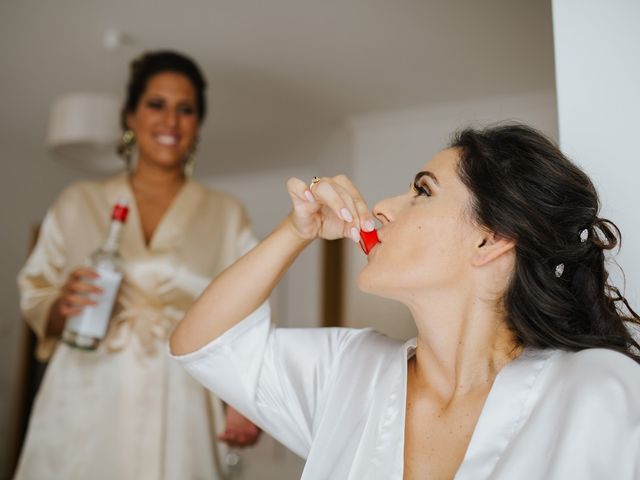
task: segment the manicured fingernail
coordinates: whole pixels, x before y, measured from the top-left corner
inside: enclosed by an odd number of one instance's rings
[[[351,214],[347,208],[342,208],[340,212],[342,219],[348,222],[352,222],[353,220],[353,218]]]
[[[304,193],[306,199],[310,202],[315,202],[315,198],[312,193],[308,190]]]
[[[359,243],[360,239],[359,231],[355,228],[351,228],[351,235],[352,239],[355,243]]]
[[[365,221],[363,226],[365,231],[370,232],[374,230],[375,229],[375,225],[373,221],[369,220]]]

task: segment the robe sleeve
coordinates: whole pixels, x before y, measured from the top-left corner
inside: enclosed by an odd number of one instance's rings
[[[198,381],[301,457],[306,458],[312,442],[315,423],[322,408],[326,390],[335,372],[333,366],[354,330],[341,328],[318,328],[310,329],[274,328],[271,324],[268,304],[264,304],[248,317],[216,339],[195,352],[175,357],[194,378]]]
[[[36,349],[36,357],[43,362],[51,357],[58,338],[45,336],[49,312],[53,303],[59,295],[65,280],[66,264],[66,259],[63,234],[55,204],[46,215],[41,227],[36,245],[24,266],[19,273],[17,280],[20,297],[20,306],[22,314],[28,324],[37,336],[38,342]]]

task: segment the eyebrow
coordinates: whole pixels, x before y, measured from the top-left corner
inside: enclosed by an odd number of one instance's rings
[[[436,176],[432,172],[428,171],[420,171],[415,175],[414,182],[416,184],[425,176],[427,176],[431,178],[437,186],[439,186],[439,182]]]

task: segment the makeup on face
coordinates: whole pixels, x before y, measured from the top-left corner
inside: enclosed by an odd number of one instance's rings
[[[364,253],[368,255],[374,246],[379,243],[379,239],[377,234],[377,230],[374,230],[367,232],[360,230],[360,239],[361,239],[359,243]]]

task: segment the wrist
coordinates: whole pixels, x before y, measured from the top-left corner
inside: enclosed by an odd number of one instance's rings
[[[290,215],[288,215],[279,226],[278,229],[290,244],[296,248],[296,250],[302,250],[312,242],[315,238],[305,238],[298,230],[293,223]]]
[[[64,316],[60,310],[60,305],[62,301],[62,297],[58,297],[51,305],[45,328],[45,337],[57,337],[61,335],[65,327],[66,321],[66,316]]]

